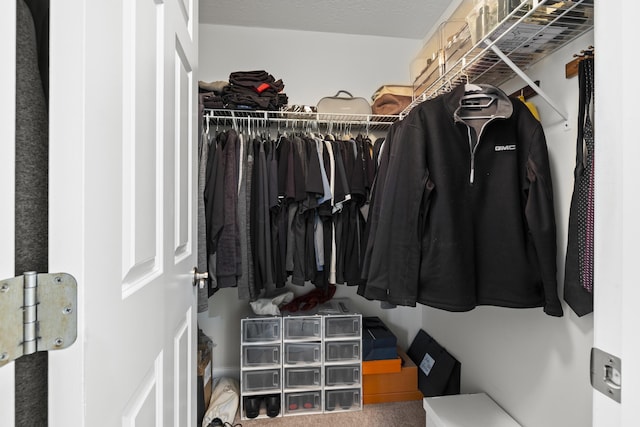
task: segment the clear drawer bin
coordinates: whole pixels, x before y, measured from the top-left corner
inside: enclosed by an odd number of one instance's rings
[[[327,390],[325,400],[325,410],[329,411],[338,410],[356,410],[361,409],[360,393],[360,389],[348,389],[344,390]]]
[[[351,337],[359,337],[361,334],[360,316],[331,316],[325,318],[325,337],[328,338]]]
[[[352,361],[360,361],[360,345],[359,341],[334,341],[332,342],[326,342],[325,362]]]
[[[320,338],[321,334],[321,318],[319,317],[310,318],[300,317],[291,317],[287,318],[284,318],[284,339],[293,339]]]
[[[256,392],[272,390],[278,390],[280,387],[280,369],[268,369],[270,370],[248,371],[242,372],[242,388],[243,392]]]
[[[313,367],[311,368],[285,368],[284,379],[285,377],[285,388],[306,388],[319,387],[321,382],[321,367]]]
[[[284,363],[287,364],[316,363],[321,363],[321,343],[312,342],[314,343],[284,343]]]
[[[327,366],[325,374],[325,386],[343,386],[356,385],[360,384],[360,365],[350,365],[348,366]]]
[[[273,345],[263,345],[243,346],[243,367],[255,367],[272,365],[276,364],[280,364],[280,344],[275,344]]]
[[[281,414],[281,397],[280,392],[276,394],[267,394],[244,396],[242,400],[242,405],[241,414],[243,414],[245,418],[250,419],[256,418],[261,415],[265,415],[272,418]]]
[[[280,333],[280,318],[267,318],[265,319],[243,319],[242,326],[243,331],[242,332],[243,342],[275,341],[279,341],[281,336]]]
[[[284,414],[292,414],[310,412],[318,412],[322,410],[321,401],[321,391],[309,391],[311,392],[291,393],[285,393],[285,403]]]

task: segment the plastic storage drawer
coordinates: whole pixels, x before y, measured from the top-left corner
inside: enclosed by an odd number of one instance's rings
[[[317,342],[311,343],[284,343],[284,363],[288,364],[321,363],[321,343]]]
[[[325,358],[325,362],[337,362],[352,361],[356,362],[360,361],[360,341],[330,341],[325,343],[326,347]]]
[[[360,316],[329,316],[325,318],[325,338],[357,337],[361,336],[361,331]]]
[[[280,376],[280,369],[271,369],[267,370],[246,371],[242,373],[242,392],[258,392],[274,390],[279,390],[281,385]]]
[[[265,341],[263,342],[279,341],[281,337],[280,332],[280,318],[262,318],[260,319],[243,319],[242,326],[242,334],[243,342],[258,342]]]
[[[351,365],[347,366],[325,366],[325,386],[351,386],[360,384],[360,371],[361,373],[360,365]]]
[[[295,393],[285,393],[285,401],[284,414],[292,414],[310,412],[320,412],[322,408],[321,403],[321,391],[314,391]]]
[[[276,365],[281,363],[280,352],[281,348],[279,344],[272,345],[263,345],[243,346],[243,367],[255,367]]]
[[[279,416],[281,413],[281,393],[276,393],[274,394],[268,394],[244,396],[242,400],[241,399],[242,405],[241,414],[248,419],[256,418],[261,415],[264,417],[265,415],[271,418]]]
[[[284,319],[284,339],[288,340],[303,339],[321,339],[321,317],[315,317],[311,318],[307,317],[289,317]]]
[[[360,398],[361,394],[360,389],[342,389],[338,390],[326,390],[325,411],[342,410],[344,411],[349,410],[356,410],[361,408],[361,403]]]
[[[284,376],[285,388],[316,388],[321,386],[321,367],[311,367],[309,368],[285,368]]]

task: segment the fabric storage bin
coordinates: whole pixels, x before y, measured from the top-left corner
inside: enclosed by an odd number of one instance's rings
[[[243,367],[252,367],[274,365],[280,363],[280,344],[275,344],[273,345],[263,345],[243,346]]]
[[[325,338],[357,337],[361,335],[360,316],[329,316],[325,318]]]
[[[285,368],[284,378],[285,380],[285,388],[304,388],[319,387],[321,380],[321,367],[311,367],[309,368]]]
[[[342,410],[353,410],[362,408],[361,407],[360,395],[361,397],[360,389],[341,389],[337,390],[327,390],[325,400],[325,411],[332,411],[337,409]]]
[[[284,413],[287,414],[303,413],[308,412],[318,412],[322,410],[321,401],[321,391],[314,391],[295,393],[285,393],[285,402]]]
[[[313,363],[317,363],[321,362],[321,343],[317,342],[311,343],[284,343],[284,363],[288,364]]]
[[[280,387],[280,369],[270,369],[268,370],[264,370],[246,371],[242,373],[242,392],[256,392],[272,390],[278,390]]]
[[[321,318],[319,317],[310,318],[300,317],[289,317],[283,319],[284,323],[284,339],[298,339],[315,338],[320,339],[321,335]]]
[[[328,362],[351,361],[360,361],[360,341],[331,341],[326,343],[325,361]]]
[[[281,336],[280,333],[280,318],[262,318],[260,319],[243,319],[242,324],[242,332],[243,342],[277,341],[279,341]]]
[[[360,371],[361,373],[360,365],[350,365],[346,366],[325,366],[325,386],[341,386],[345,385],[347,386],[360,384]]]

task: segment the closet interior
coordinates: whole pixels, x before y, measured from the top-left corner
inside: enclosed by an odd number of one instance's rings
[[[488,399],[519,425],[583,426],[592,424],[593,390],[589,383],[590,351],[594,344],[593,296],[594,148],[594,0],[455,0],[424,38],[306,31],[190,20],[200,12],[194,2],[146,2],[114,12],[113,22],[123,22],[122,53],[105,50],[118,75],[120,104],[132,106],[107,129],[131,126],[127,121],[143,104],[127,103],[126,67],[146,63],[158,81],[144,87],[143,94],[163,93],[156,111],[138,125],[157,132],[138,139],[158,157],[151,160],[136,152],[142,166],[150,164],[159,183],[170,166],[182,173],[175,184],[177,206],[188,220],[178,234],[197,228],[197,247],[197,270],[209,274],[199,282],[197,323],[210,363],[197,378],[237,380],[238,419],[250,426],[273,417],[295,425],[295,416],[363,411],[369,403],[423,399],[424,381],[446,363],[449,367],[436,394],[461,394]],[[257,110],[238,103],[213,108],[202,105],[197,120],[189,115],[196,109],[195,80],[224,81],[237,70],[271,70],[283,79],[277,82],[278,102]],[[385,84],[409,87],[411,102],[396,114],[348,114],[286,109],[286,105],[316,106],[319,99],[346,90],[364,98]],[[158,42],[154,49],[139,49],[164,31],[165,7],[186,30]],[[71,64],[89,78],[100,44],[93,40]],[[504,272],[516,272],[517,284],[486,292],[475,284],[480,278],[504,277]],[[176,141],[191,140],[199,148],[176,147],[176,165],[159,162],[175,131]],[[172,95],[171,73],[160,70],[174,39],[177,47],[176,92]],[[393,351],[384,358],[366,360],[375,339]],[[154,210],[148,199],[130,197],[145,214]],[[436,423],[437,404],[424,404],[428,423]],[[166,113],[174,94],[178,119],[173,125]],[[395,384],[381,376],[372,388],[372,375],[402,374]],[[88,7],[82,12],[95,21],[100,7]],[[122,153],[136,137],[123,136]],[[81,123],[95,124],[94,109]],[[399,382],[412,388],[387,392]],[[153,197],[164,202],[160,183]],[[171,218],[163,214],[153,218],[158,224]],[[196,48],[182,49],[187,40]]]
[[[550,156],[550,173],[553,178],[558,229],[558,272],[562,271],[566,246],[566,212],[570,195],[565,186],[572,181],[573,157],[565,148],[574,144],[576,127],[574,110],[578,101],[576,84],[557,72],[558,64],[564,66],[575,52],[591,44],[593,39],[593,1],[565,2],[535,1],[513,2],[495,2],[511,4],[490,16],[478,16],[491,10],[488,2],[462,2],[432,33],[405,62],[409,67],[409,84],[413,89],[413,101],[397,115],[324,115],[312,112],[268,111],[250,111],[234,109],[204,109],[202,124],[210,129],[235,129],[248,134],[269,134],[276,138],[284,134],[368,136],[372,142],[379,138],[388,138],[390,129],[398,128],[424,103],[448,94],[459,85],[491,85],[507,93],[521,91],[523,84],[531,94],[526,100],[535,102],[541,116]],[[398,337],[398,344],[406,349],[419,329],[425,329],[462,362],[462,391],[468,393],[486,391],[504,408],[525,425],[535,425],[545,417],[517,404],[519,397],[530,394],[542,405],[550,405],[565,420],[572,416],[555,405],[553,397],[530,391],[523,383],[533,381],[543,389],[552,388],[552,376],[560,376],[570,383],[576,382],[580,368],[587,364],[585,350],[591,341],[590,319],[577,319],[566,309],[563,319],[544,319],[537,310],[519,310],[482,306],[465,313],[456,313],[427,306],[383,308],[377,298],[363,299],[356,288],[338,285],[336,296],[349,298],[357,312],[381,317]],[[236,323],[252,315],[246,304],[237,301],[237,291],[223,288],[211,297],[207,313],[199,314],[200,327],[208,334],[224,342],[226,348],[215,368],[222,374],[234,375],[238,370],[240,341],[219,326],[230,320]],[[287,33],[264,29],[243,29],[201,24],[201,40],[228,32],[282,40],[288,37]],[[558,367],[555,357],[565,359],[577,349],[567,344],[567,335],[580,337],[574,346],[581,348],[577,368]],[[578,384],[571,405],[580,405],[590,400],[590,388]],[[230,49],[206,47],[201,41],[201,57],[208,50],[226,58],[235,56]],[[521,360],[532,365],[537,373],[523,373],[510,359]],[[248,45],[239,42],[238,51],[261,55]],[[297,296],[314,288],[307,282],[304,287],[294,289]],[[514,348],[530,332],[528,344]],[[203,72],[215,73],[207,68],[207,59],[202,58]],[[275,62],[263,62],[265,68],[272,68]],[[554,331],[553,321],[564,326]],[[330,52],[319,47],[317,55]],[[534,361],[533,353],[544,354]],[[542,370],[547,373],[534,379]],[[297,95],[289,89],[290,98]]]

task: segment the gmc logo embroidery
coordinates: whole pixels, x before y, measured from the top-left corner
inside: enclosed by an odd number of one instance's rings
[[[505,151],[515,151],[516,149],[516,145],[514,144],[512,145],[497,145],[495,146],[495,150],[496,152]]]

